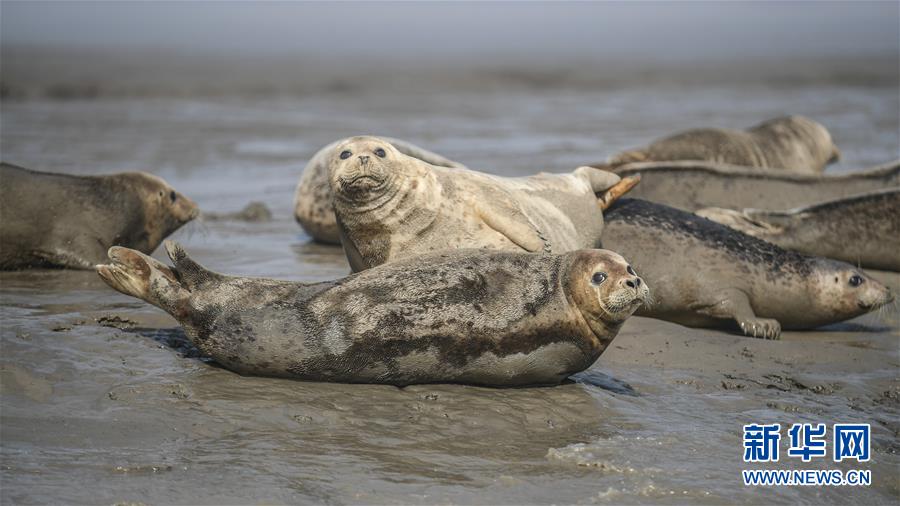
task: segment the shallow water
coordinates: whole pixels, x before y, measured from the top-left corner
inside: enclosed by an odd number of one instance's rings
[[[816,332],[788,332],[777,343],[639,318],[631,319],[606,354],[574,382],[554,388],[492,389],[452,385],[395,387],[309,383],[237,376],[198,356],[173,319],[153,307],[108,289],[92,272],[38,271],[0,274],[2,365],[2,466],[0,497],[4,503],[111,503],[119,501],[202,504],[296,502],[353,503],[896,503],[900,495],[900,388],[896,308]],[[266,224],[198,220],[174,235],[199,262],[221,272],[309,281],[331,279],[349,272],[340,248],[311,243],[292,220],[291,202],[294,186],[307,159],[321,146],[339,137],[366,132],[404,138],[477,169],[508,175],[565,170],[680,129],[706,125],[743,127],[783,113],[806,114],[829,126],[845,158],[829,171],[847,171],[900,157],[896,86],[821,82],[771,86],[758,82],[683,86],[639,81],[610,88],[518,88],[510,90],[344,93],[261,96],[102,98],[98,99],[2,101],[2,157],[6,161],[41,170],[87,173],[140,169],[159,174],[209,212],[236,211],[252,200],[266,201],[275,217]],[[873,450],[871,487],[750,489],[740,484],[742,424],[776,422],[865,422],[873,425]],[[854,467],[784,458],[779,468]],[[880,274],[897,290],[900,275]]]

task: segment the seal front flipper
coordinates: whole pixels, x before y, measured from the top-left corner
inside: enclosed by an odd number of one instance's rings
[[[527,251],[532,252],[550,251],[550,245],[526,215],[518,209],[511,206],[506,206],[496,201],[490,201],[486,203],[474,203],[475,214],[489,227],[504,236],[512,242]]]
[[[695,303],[690,308],[699,314],[718,319],[733,320],[738,324],[745,335],[752,337],[770,339],[779,339],[781,331],[780,323],[776,320],[757,317],[750,304],[749,299],[743,291],[736,289],[728,289],[716,294],[715,301]]]

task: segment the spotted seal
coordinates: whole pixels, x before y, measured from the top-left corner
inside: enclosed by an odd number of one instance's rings
[[[348,139],[334,149],[328,164],[335,211],[344,247],[352,268],[356,271],[404,258],[447,249],[483,248],[516,251],[561,253],[596,246],[603,226],[602,209],[634,185],[638,178],[623,180],[612,173],[584,166],[568,174],[542,174],[518,178],[503,178],[466,169],[437,167],[401,153],[383,139],[365,136]]]
[[[602,245],[626,255],[654,289],[653,301],[638,310],[637,314],[671,321],[690,326],[727,326],[735,324],[749,337],[779,338],[781,329],[808,329],[852,318],[882,306],[893,300],[890,290],[854,266],[841,262],[792,252],[688,212],[638,199],[622,199],[608,210]]]
[[[691,160],[705,161],[742,166],[788,170],[800,173],[820,174],[826,165],[840,159],[840,153],[827,129],[822,125],[804,116],[787,116],[772,119],[745,130],[710,128],[688,130],[654,142],[645,148],[626,151],[610,158],[608,164],[612,167],[635,162]]]
[[[718,207],[735,209],[750,208],[782,210],[798,206],[805,206],[894,186],[900,186],[900,159],[870,169],[834,175],[795,174],[782,171],[731,166],[706,162],[661,162],[628,164],[612,170],[622,177],[641,175],[642,181],[628,196],[664,204],[692,212],[705,207]]]
[[[335,147],[346,139],[341,139],[325,146],[312,157],[304,169],[295,191],[294,202],[294,215],[297,222],[315,241],[331,244],[340,244],[340,236],[332,205],[332,194],[329,183],[327,163]],[[462,164],[403,140],[385,137],[385,141],[391,144],[397,151],[435,166],[465,168]]]
[[[198,215],[197,205],[156,176],[140,172],[130,172],[110,175],[76,176],[35,171],[2,162],[0,168],[0,269],[7,270],[47,267],[89,269],[106,258],[106,252],[112,245],[121,245],[151,253],[163,239]]]
[[[786,211],[769,211],[758,209],[733,210],[718,208],[706,208],[695,213],[784,248],[807,254],[837,259],[868,268],[900,271],[900,186]]]
[[[496,251],[456,251],[430,255],[377,267],[339,280],[312,284],[273,280],[226,276],[209,271],[190,259],[178,245],[168,240],[165,245],[174,268],[133,250],[113,247],[108,253],[112,263],[96,267],[100,276],[113,288],[164,309],[181,323],[191,341],[203,352],[228,369],[239,373],[319,381],[405,385],[419,383],[450,382],[497,386],[554,384],[590,366],[613,340],[623,322],[648,296],[647,286],[619,254],[602,250],[581,250],[563,255],[515,253]]]

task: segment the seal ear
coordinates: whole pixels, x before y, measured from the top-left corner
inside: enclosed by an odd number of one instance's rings
[[[640,182],[641,177],[640,174],[635,174],[624,178],[616,184],[598,196],[598,204],[602,210],[609,208],[613,203],[624,195]]]
[[[164,245],[168,255],[174,264],[177,275],[180,281],[191,291],[201,287],[208,282],[221,280],[225,278],[223,275],[210,271],[194,261],[189,257],[181,245],[171,240],[166,240]]]

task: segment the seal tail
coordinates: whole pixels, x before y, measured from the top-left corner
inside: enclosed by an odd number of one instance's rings
[[[107,253],[112,263],[96,265],[95,268],[100,277],[110,286],[120,292],[143,300],[164,310],[177,318],[191,294],[190,289],[181,282],[177,272],[145,254],[128,248],[113,246]]]

